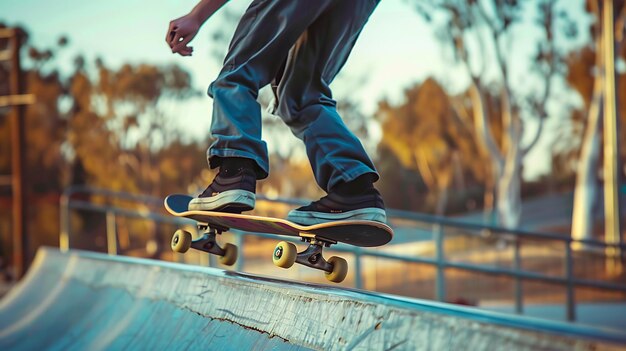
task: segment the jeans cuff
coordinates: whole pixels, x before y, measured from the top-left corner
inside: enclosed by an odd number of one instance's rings
[[[349,182],[355,179],[364,174],[370,173],[374,174],[374,183],[379,179],[379,175],[376,170],[364,164],[363,164],[355,168],[350,169],[350,171],[340,174],[339,177],[334,177],[334,179],[331,179],[328,185],[329,190],[332,189],[341,182]]]
[[[269,173],[269,166],[268,161],[252,153],[240,150],[230,149],[217,149],[214,148],[207,150],[207,160],[210,168],[213,169],[219,167],[221,164],[221,158],[230,157],[238,157],[252,159],[257,165],[256,174],[257,172],[257,179],[264,179],[268,177]]]

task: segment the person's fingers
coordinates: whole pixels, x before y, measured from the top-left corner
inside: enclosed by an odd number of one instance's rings
[[[171,45],[171,44],[174,40],[174,37],[175,39],[177,33],[176,30],[173,30],[169,32],[168,37],[166,41],[167,41],[167,43]]]
[[[182,49],[187,47],[187,44],[196,36],[193,34],[192,34],[185,36],[183,39],[173,44],[175,45],[171,48],[175,51],[179,51]]]
[[[175,52],[175,54],[179,54],[181,56],[192,56],[193,52],[192,51],[182,50],[181,51]]]
[[[169,43],[170,47],[171,47],[173,52],[175,52],[174,49],[174,48],[180,40],[181,39],[181,35],[179,32],[175,32],[175,34],[173,38]]]
[[[193,47],[187,46],[183,47],[181,47],[173,49],[172,51],[181,55],[182,56],[191,56],[191,55],[193,52]]]
[[[170,22],[170,24],[167,31],[165,41],[169,44],[173,39],[175,35],[177,27],[174,22]]]

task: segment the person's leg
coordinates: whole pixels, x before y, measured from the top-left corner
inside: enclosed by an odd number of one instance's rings
[[[257,99],[259,89],[268,84],[277,74],[284,58],[303,31],[331,4],[337,0],[296,1],[288,0],[254,0],[241,19],[232,40],[222,70],[216,80],[210,85],[208,93],[214,100],[211,133],[216,139],[208,151],[208,160],[211,168],[219,167],[224,157],[240,157],[253,159],[257,163],[259,178],[265,178],[269,171],[266,143],[261,140],[261,112]]]
[[[377,4],[377,0],[343,0],[335,3],[322,14],[307,29],[291,49],[276,89],[277,101],[276,113],[283,118],[294,134],[304,141],[317,183],[330,195],[317,202],[291,212],[288,219],[304,224],[313,224],[329,220],[352,219],[386,220],[382,198],[372,184],[379,178],[375,168],[359,140],[346,126],[337,111],[329,85],[347,60],[361,30]]]
[[[208,93],[214,99],[211,132],[215,140],[206,153],[210,168],[220,167],[220,172],[214,181],[200,196],[190,203],[190,209],[201,210],[222,210],[238,212],[254,208],[255,196],[254,192],[256,179],[266,178],[269,171],[266,143],[261,140],[261,113],[257,98],[259,89],[269,83],[277,74],[282,63],[282,58],[286,57],[290,49],[304,30],[336,0],[318,0],[314,2],[283,0],[254,0],[242,17],[231,42],[222,70],[216,80],[210,85]]]

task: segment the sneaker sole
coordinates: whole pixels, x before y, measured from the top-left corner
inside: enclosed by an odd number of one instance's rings
[[[230,190],[211,197],[195,198],[191,200],[188,206],[188,209],[194,211],[219,211],[227,209],[229,210],[248,211],[253,209],[255,205],[255,194],[251,192],[243,190]]]
[[[291,210],[287,217],[289,221],[303,225],[313,225],[332,221],[355,220],[365,220],[386,223],[386,214],[385,210],[378,208],[366,208],[339,213],[332,213]]]

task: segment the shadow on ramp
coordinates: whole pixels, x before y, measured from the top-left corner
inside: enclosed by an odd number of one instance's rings
[[[62,253],[54,249],[40,249],[28,274],[0,303],[0,350],[87,349],[142,349],[279,350],[392,350],[447,349],[487,350],[498,349],[531,350],[541,349],[560,350],[611,350],[626,347],[626,333],[495,313],[464,307],[319,285],[312,285],[265,278],[207,268],[142,259],[109,256],[101,254],[77,251]]]

